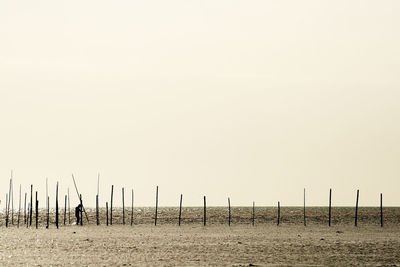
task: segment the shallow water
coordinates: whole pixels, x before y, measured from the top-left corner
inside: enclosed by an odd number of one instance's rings
[[[353,225],[355,218],[355,211],[354,207],[333,207],[332,212],[331,225]],[[281,207],[281,214],[280,223],[283,225],[287,224],[292,225],[303,225],[303,207]],[[306,207],[306,221],[307,225],[328,225],[328,207]],[[376,207],[360,207],[358,211],[358,225],[380,225],[380,209]],[[228,209],[225,207],[208,207],[206,211],[207,225],[223,225],[228,224]],[[255,224],[270,224],[272,225],[277,223],[277,207],[255,207]],[[252,224],[252,207],[231,207],[231,225]],[[162,225],[171,225],[178,224],[179,207],[160,207],[158,210],[158,217],[157,224]],[[182,225],[189,224],[203,225],[203,207],[186,207],[182,209]],[[155,208],[149,207],[140,207],[134,209],[133,216],[133,225],[150,224],[154,224]],[[400,207],[385,207],[383,210],[384,226],[400,226]],[[123,224],[123,217],[122,208],[113,208],[113,224]],[[95,209],[88,208],[87,212],[90,224],[96,224],[96,216]],[[44,227],[46,223],[46,214],[44,210],[40,210],[39,215],[39,227]],[[131,208],[125,208],[125,224],[131,224]],[[100,211],[100,224],[106,224],[106,213],[104,207]],[[64,220],[64,209],[61,209],[59,217],[60,225],[63,226]],[[50,219],[51,224],[55,224],[55,212],[51,210]],[[0,220],[0,227],[5,225],[5,215],[2,214]],[[71,224],[75,221],[74,212],[71,210]],[[14,227],[17,223],[17,212],[14,215]],[[24,221],[24,217],[22,213],[20,219],[21,226]],[[68,211],[67,210],[66,218],[67,225],[69,221]],[[35,224],[35,212],[33,212],[33,224]],[[88,225],[86,218],[83,223]]]

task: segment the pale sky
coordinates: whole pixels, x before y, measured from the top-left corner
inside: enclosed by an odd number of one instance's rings
[[[360,189],[360,206],[379,205],[379,193],[383,193],[385,205],[400,206],[400,1],[237,1],[229,0],[175,1],[57,1],[5,0],[0,2],[0,198],[4,207],[10,171],[14,171],[14,197],[17,202],[19,183],[25,193],[32,182],[39,193],[41,207],[45,202],[45,181],[48,176],[53,200],[56,181],[60,181],[60,200],[70,187],[73,206],[77,201],[71,177],[74,172],[86,206],[94,206],[98,172],[100,172],[100,201],[103,206],[109,199],[111,183],[115,185],[115,205],[121,205],[120,194],[122,185],[129,191],[134,188],[136,206],[154,206],[155,185],[160,185],[160,206],[175,206],[179,204],[179,195],[183,193],[185,206],[200,206],[205,194],[209,206],[226,205],[228,195],[234,205],[275,205],[278,200],[284,205],[302,205],[303,187],[307,190],[307,205],[327,205],[329,188],[333,188],[333,205],[354,206],[356,189]],[[130,204],[130,193],[125,200]]]

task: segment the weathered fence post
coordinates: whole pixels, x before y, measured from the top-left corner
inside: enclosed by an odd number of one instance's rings
[[[106,202],[106,224],[108,227],[109,223],[108,208],[108,202]]]
[[[58,196],[58,183],[57,181],[56,188],[56,219],[55,217],[56,221],[56,226],[58,230],[59,227],[59,211]]]
[[[232,225],[231,224],[231,210],[230,199],[228,196],[228,226]]]
[[[303,210],[304,220],[304,226],[306,226],[306,198],[305,193],[306,195],[306,190],[304,187],[304,206]]]
[[[99,187],[100,173],[98,173],[98,181],[97,186],[96,203],[96,224],[99,225],[100,225],[100,221],[99,204]]]
[[[80,211],[80,225],[83,226],[83,207],[82,196],[80,193],[80,208],[81,206]]]
[[[8,205],[9,207],[8,198],[9,198],[7,192],[6,194],[6,228],[8,227],[8,223],[9,217],[8,212],[9,214],[8,207],[9,209]]]
[[[21,185],[20,183],[19,192],[19,204],[18,213],[17,222],[17,226],[19,229],[20,219],[21,203]]]
[[[45,198],[46,206],[46,211],[45,209],[46,217],[46,229],[50,228],[49,227],[49,204],[48,187],[48,179],[46,176],[46,200]]]
[[[30,212],[30,203],[28,203],[28,215]],[[29,222],[27,217],[27,222],[26,226],[28,229],[29,225]]]
[[[183,196],[181,193],[180,198],[180,202],[179,215],[178,224],[180,227],[181,223],[181,218],[182,204],[182,200]]]
[[[359,190],[357,190],[356,202],[355,213],[355,225],[357,228],[358,213],[358,208],[359,194]]]
[[[26,214],[27,216],[26,209],[27,205],[26,207],[27,195],[27,194],[25,191],[24,209],[24,224],[27,224],[27,217]]]
[[[380,197],[380,222],[382,228],[383,226],[383,196],[381,192]]]
[[[33,209],[32,211],[33,201],[33,186],[31,183],[31,195],[30,204],[29,219],[29,226],[33,225],[32,224],[32,215]]]
[[[206,196],[204,196],[204,209],[203,213],[204,211],[203,220],[203,225],[206,226]]]
[[[69,187],[67,193],[68,191],[68,223],[71,224],[70,208],[70,198]]]
[[[158,208],[158,186],[156,186],[156,200],[155,215],[155,227],[157,224]]]
[[[279,227],[280,221],[280,203],[278,200],[278,211],[277,224]]]
[[[331,224],[331,203],[332,189],[330,189],[329,194],[329,216],[328,225],[330,228]]]
[[[133,220],[134,206],[134,191],[132,188],[131,196],[132,196],[131,215],[131,227],[133,224]]]
[[[66,220],[67,206],[67,195],[65,195],[65,201],[64,205],[65,203],[64,210],[64,227],[66,224]]]
[[[112,225],[112,214],[113,200],[113,193],[114,185],[112,185],[111,191],[111,195],[110,210],[110,225]]]
[[[123,213],[123,225],[125,225],[125,212],[124,197],[124,186],[122,189],[122,205],[123,211],[122,209]]]
[[[98,196],[96,193],[96,225],[99,225],[99,216],[98,203],[99,205],[98,200]]]
[[[13,189],[13,173],[11,169],[11,224],[14,225],[14,208],[13,204],[14,200]]]
[[[38,205],[39,201],[38,200],[38,193],[36,190],[36,194],[35,209],[35,217],[36,229],[38,229],[38,216],[39,218]]]
[[[256,225],[255,224],[255,203],[253,200],[252,218],[252,226]]]
[[[46,219],[46,229],[50,228],[49,227],[50,221],[50,209],[49,204],[50,206],[50,199],[48,195],[46,202],[47,200],[47,205],[46,216],[47,214]]]
[[[7,200],[8,198],[8,203],[6,199],[6,206],[7,206],[6,213],[7,213],[6,220],[6,227],[8,227],[9,223],[10,208],[11,204],[12,185],[12,179],[10,179],[9,188],[9,192],[7,196],[6,194],[6,198]]]

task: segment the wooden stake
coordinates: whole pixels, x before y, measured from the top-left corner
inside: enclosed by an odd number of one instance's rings
[[[380,197],[380,222],[382,228],[383,226],[383,196],[381,192]]]
[[[68,222],[70,226],[71,222],[71,218],[70,205],[70,198],[69,187],[68,189]]]
[[[100,224],[99,217],[99,197],[100,196],[96,195],[96,224],[98,225]]]
[[[100,173],[98,173],[98,179],[97,188],[96,203],[96,221],[97,225],[100,225],[100,221],[99,206],[99,185]]]
[[[332,193],[332,189],[330,189],[329,194],[329,216],[328,225],[330,228],[331,224],[331,201]]]
[[[131,227],[133,224],[133,220],[134,206],[134,191],[132,188],[132,192],[131,194],[132,198],[131,213]]]
[[[179,213],[178,224],[180,227],[181,223],[181,219],[182,207],[182,202],[183,196],[181,193],[180,198],[180,204]]]
[[[359,190],[357,190],[356,204],[355,211],[355,226],[357,227],[358,212],[358,208],[359,194]]]
[[[50,221],[49,215],[50,217],[49,212],[49,208],[50,202],[49,204],[48,188],[48,178],[46,178],[46,229],[50,228],[49,227],[49,219]]]
[[[80,206],[81,204],[80,208],[81,206],[80,211],[80,225],[83,226],[83,207],[82,196],[80,193]]]
[[[30,203],[28,203],[28,214],[30,214]],[[26,226],[28,229],[29,225],[28,219],[27,217],[27,222]]]
[[[232,225],[231,224],[231,210],[230,199],[228,196],[228,226]]]
[[[304,206],[303,210],[304,220],[304,226],[306,226],[306,199],[305,195],[306,191],[304,187]]]
[[[19,204],[18,213],[17,222],[17,226],[19,229],[20,220],[21,204],[21,185],[20,183],[19,192]]]
[[[107,227],[109,224],[108,209],[108,202],[106,202],[106,223]]]
[[[7,212],[6,227],[8,227],[10,219],[9,220],[10,210],[11,203],[12,187],[12,179],[10,179],[9,189],[8,198]]]
[[[11,169],[11,224],[14,225],[14,208],[13,204],[14,200],[13,195],[13,173]]]
[[[59,211],[58,196],[58,183],[57,181],[56,188],[56,226],[58,230],[59,227]]]
[[[7,192],[6,194],[6,228],[8,228],[8,219],[9,221],[8,212],[8,205],[9,207],[8,201],[8,197],[9,199]]]
[[[27,216],[26,209],[27,205],[26,207],[27,196],[27,193],[25,193],[24,208],[24,224],[27,224]]]
[[[65,195],[65,201],[64,205],[65,203],[64,208],[64,227],[66,225],[66,221],[67,207],[67,195]]]
[[[29,226],[33,225],[32,224],[32,215],[33,209],[32,211],[33,199],[33,185],[31,185],[31,196],[30,203],[29,218]]]
[[[156,188],[156,200],[155,215],[155,227],[157,224],[158,208],[158,185]]]
[[[48,229],[50,224],[50,199],[48,195],[46,200],[47,204],[46,217],[46,229]]]
[[[124,197],[124,188],[122,188],[122,201],[123,211],[122,209],[123,213],[123,225],[125,225],[125,212]]]
[[[204,212],[203,221],[203,225],[206,226],[206,196],[204,196]]]
[[[280,202],[278,202],[278,224],[280,224],[280,219],[281,215],[279,214],[281,214],[280,209]]]
[[[38,193],[36,190],[35,206],[35,221],[36,229],[38,229],[38,216],[39,218],[38,205],[39,201],[38,200]]]
[[[253,200],[253,204],[252,217],[252,226],[256,225],[255,224],[255,203]]]
[[[113,193],[114,185],[112,185],[111,192],[111,199],[110,214],[110,225],[112,225],[112,214],[113,200]]]

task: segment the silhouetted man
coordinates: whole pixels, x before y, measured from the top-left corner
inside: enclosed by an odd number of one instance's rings
[[[82,206],[80,203],[75,209],[75,213],[76,219],[76,221],[77,219],[76,224],[79,225],[81,217],[80,219],[80,215],[82,210]]]

